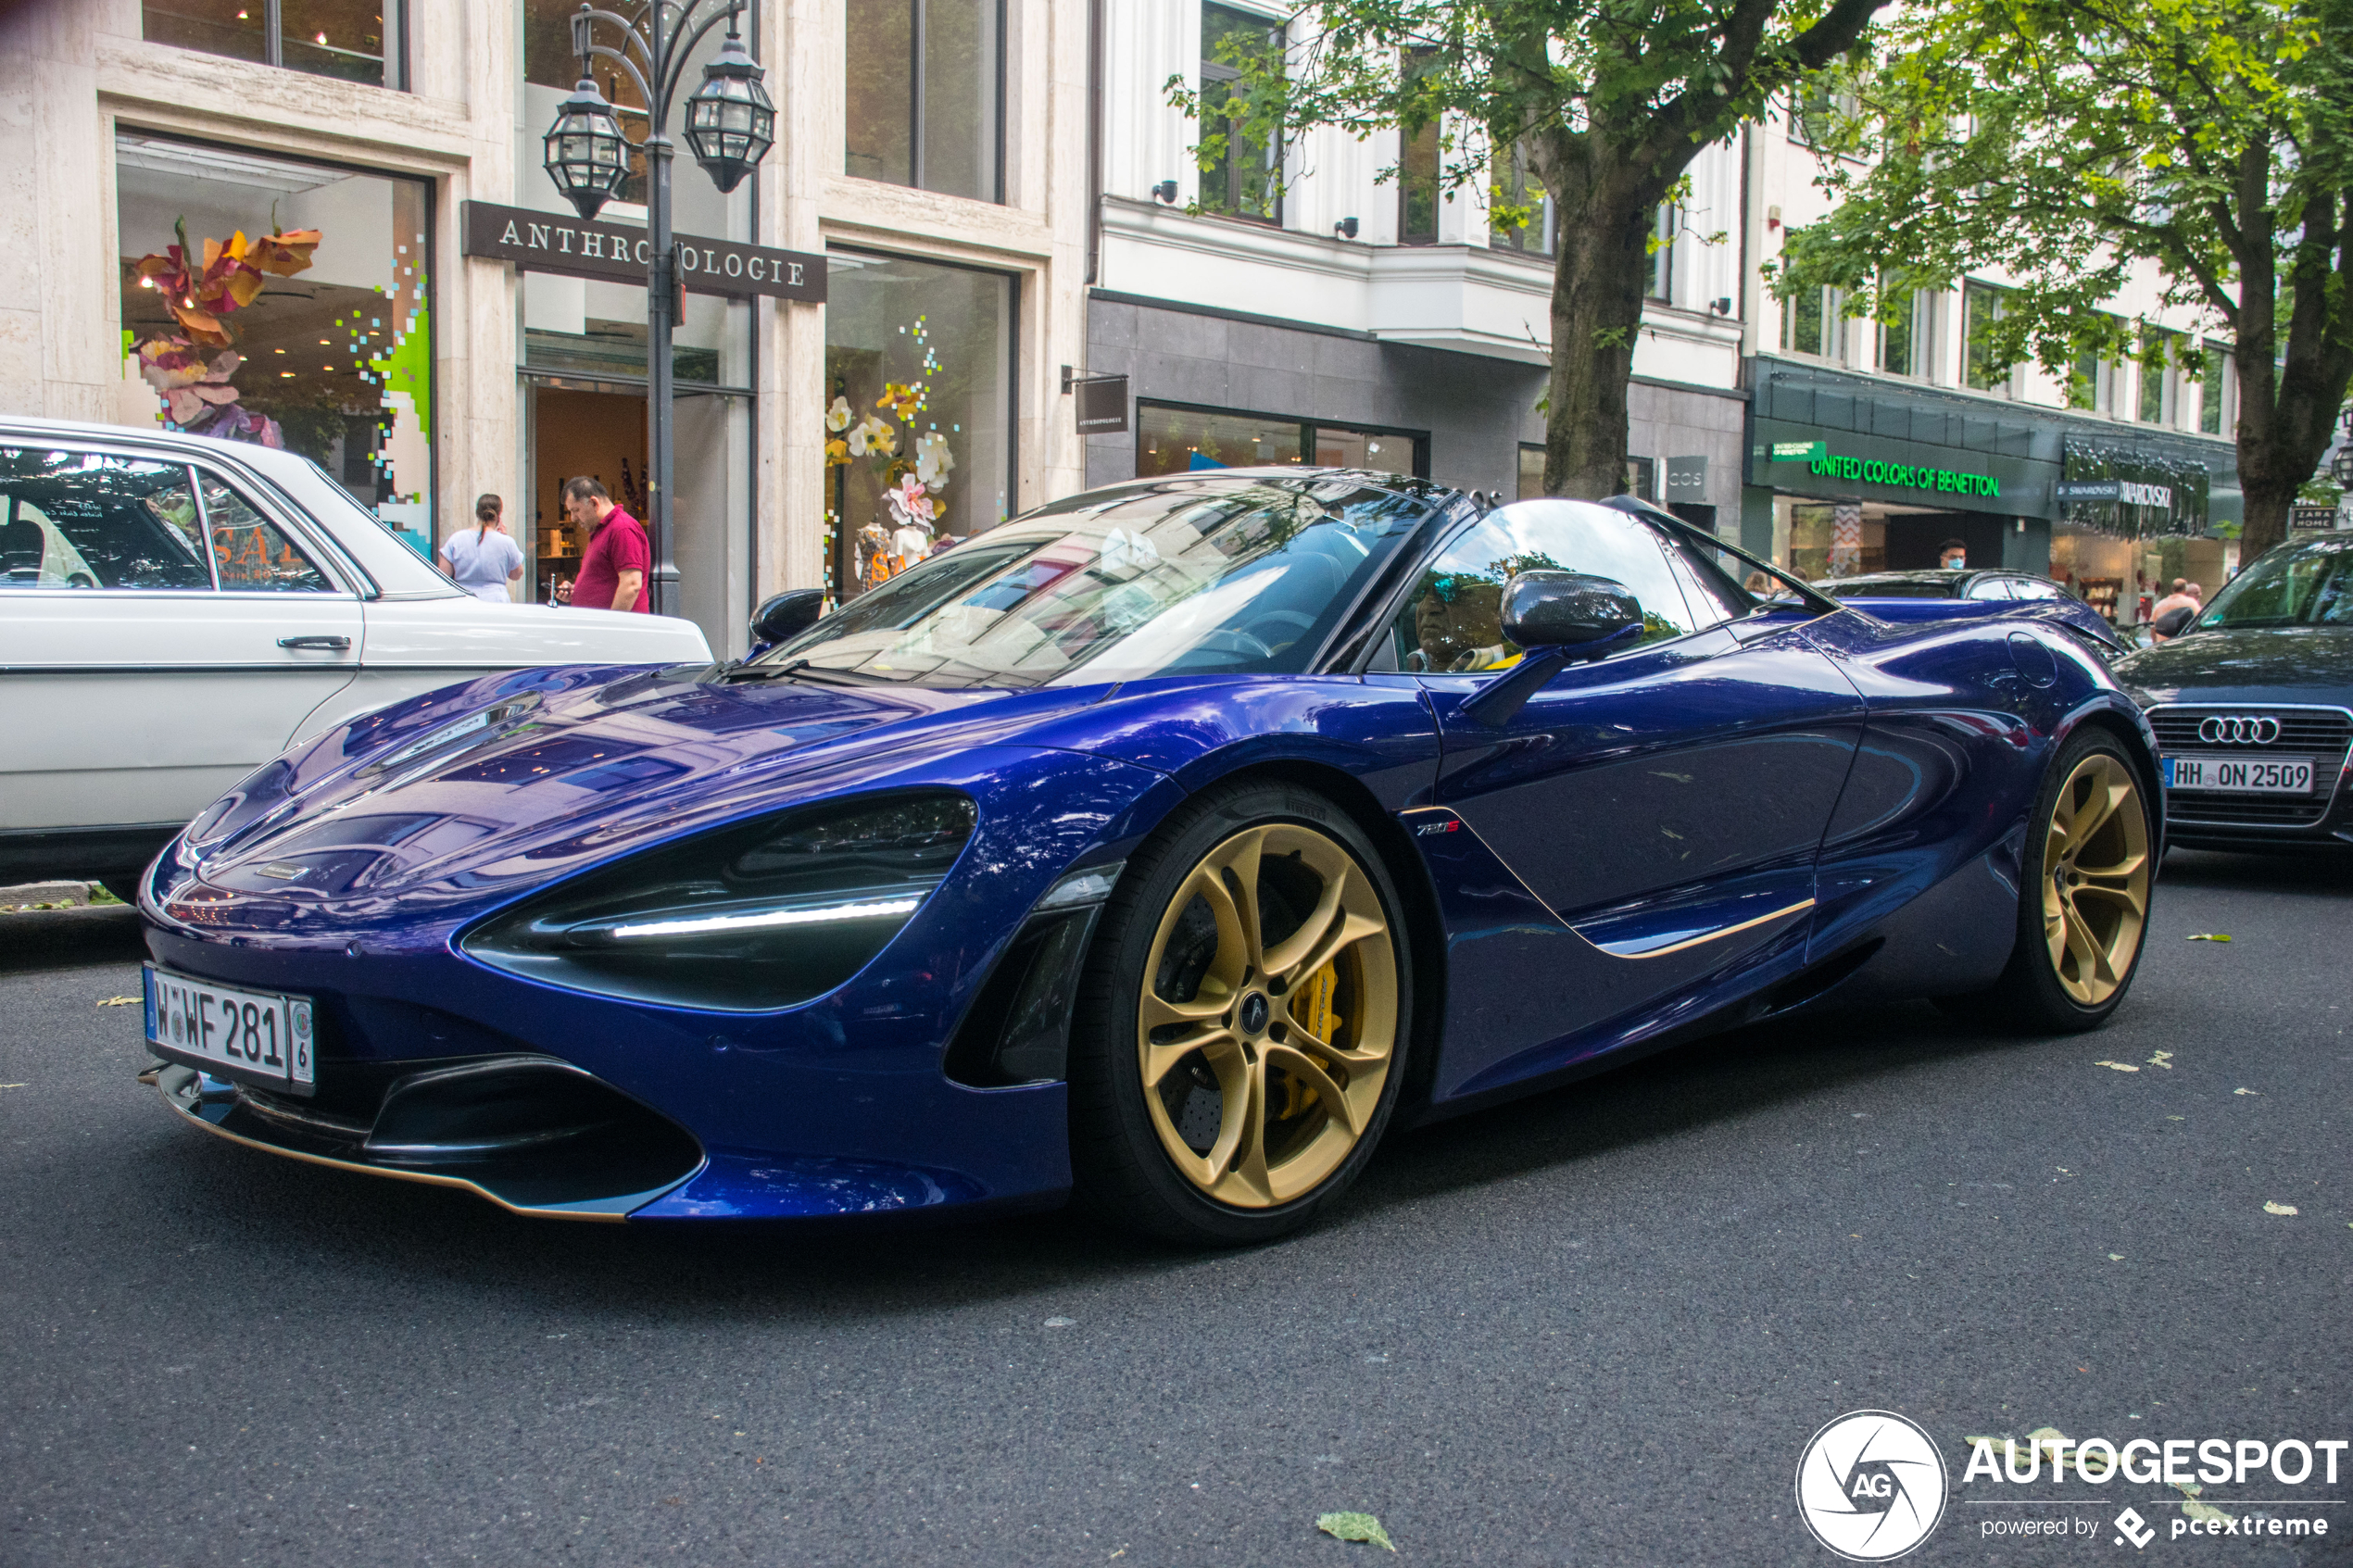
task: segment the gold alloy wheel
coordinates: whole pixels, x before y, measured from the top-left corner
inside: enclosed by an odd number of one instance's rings
[[[2050,959],[2060,985],[2077,1004],[2095,1008],[2113,997],[2131,969],[2142,938],[2152,878],[2146,816],[2140,804],[2138,786],[2127,764],[2110,754],[2095,752],[2078,764],[2059,791],[2047,828],[2044,858],[2044,919]]]
[[[1151,946],[1138,1022],[1141,1082],[1151,1121],[1170,1160],[1197,1189],[1237,1209],[1270,1208],[1307,1195],[1340,1167],[1358,1143],[1378,1109],[1395,1054],[1399,993],[1396,943],[1372,880],[1346,848],[1320,831],[1290,822],[1250,828],[1217,844],[1189,873],[1170,901]]]

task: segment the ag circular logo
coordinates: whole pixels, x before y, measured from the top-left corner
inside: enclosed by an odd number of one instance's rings
[[[1915,1423],[1888,1411],[1862,1411],[1837,1417],[1816,1433],[1802,1454],[1794,1485],[1799,1515],[1823,1547],[1849,1561],[1877,1562],[1900,1557],[1922,1542],[1937,1524],[1947,1499],[1948,1480],[1943,1459],[1931,1438]]]

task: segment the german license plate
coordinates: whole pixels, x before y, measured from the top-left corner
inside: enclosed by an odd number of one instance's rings
[[[187,977],[150,965],[145,966],[145,1022],[147,1041],[180,1057],[201,1060],[238,1077],[270,1080],[306,1094],[315,1083],[312,1004],[308,997],[252,991]]]
[[[2309,795],[2314,787],[2315,759],[2309,757],[2282,757],[2246,759],[2203,757],[2168,756],[2162,759],[2165,785],[2171,789],[2252,794]]]

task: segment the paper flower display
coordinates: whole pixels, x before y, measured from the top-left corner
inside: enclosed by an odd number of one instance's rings
[[[911,524],[929,528],[937,516],[936,506],[921,481],[912,474],[903,475],[896,486],[885,492],[885,498],[900,526]]]
[[[926,486],[935,487],[944,484],[956,461],[947,438],[936,431],[925,433],[917,438],[914,448],[916,459],[915,476]]]
[[[825,418],[825,425],[827,430],[837,434],[848,428],[854,418],[854,413],[846,396],[837,395],[828,407]]]
[[[268,275],[289,276],[308,269],[322,234],[317,230],[291,231],[249,238],[240,230],[226,244],[208,237],[202,244],[200,264],[186,236],[184,219],[174,223],[179,243],[132,264],[133,276],[161,295],[163,302],[192,344],[226,348],[233,336],[220,319],[249,304],[259,295]]]
[[[273,448],[283,447],[283,434],[277,421],[241,407],[239,391],[230,380],[244,362],[242,355],[225,350],[207,363],[184,339],[164,339],[141,345],[136,355],[141,376],[159,394],[172,424],[192,433],[247,441]]]
[[[894,428],[882,420],[870,417],[850,429],[847,437],[848,451],[855,456],[891,456],[897,451],[897,433]]]

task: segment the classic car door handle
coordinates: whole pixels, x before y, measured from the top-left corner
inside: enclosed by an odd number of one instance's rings
[[[308,634],[279,638],[276,642],[279,647],[292,649],[321,649],[336,651],[347,650],[351,645],[349,637],[338,634]]]

